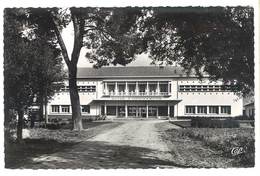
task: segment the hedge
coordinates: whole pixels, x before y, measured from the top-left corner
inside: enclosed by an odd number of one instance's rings
[[[231,118],[217,119],[205,117],[196,117],[191,119],[191,127],[204,128],[236,128],[240,127],[239,122],[236,120]]]

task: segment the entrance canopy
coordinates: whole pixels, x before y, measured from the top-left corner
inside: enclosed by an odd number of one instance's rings
[[[176,100],[178,99],[172,100],[168,100],[170,99],[165,100],[151,99],[141,99],[129,100],[121,99],[123,100],[117,99],[118,100],[106,99],[102,99],[104,100],[98,99],[100,100],[93,100],[88,104],[102,104],[106,102],[107,103],[123,103],[128,102],[133,103],[137,102],[135,103],[159,103],[157,104],[164,103],[168,103],[172,105],[176,105],[177,104],[181,101],[183,100]]]
[[[128,118],[126,117],[141,118],[160,117],[164,116],[169,117],[174,117],[174,106],[180,102],[182,100],[149,100],[145,99],[131,100],[124,100],[126,99],[119,100],[106,99],[102,100],[93,100],[90,104],[97,106],[98,109],[100,109],[100,114],[103,115],[118,117],[123,117]]]

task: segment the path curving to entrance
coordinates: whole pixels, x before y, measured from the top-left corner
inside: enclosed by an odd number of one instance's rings
[[[140,152],[139,155],[140,159],[144,158],[154,160],[153,163],[154,165],[151,167],[166,167],[173,166],[171,162],[172,160],[172,156],[166,144],[162,140],[159,136],[159,134],[155,126],[158,123],[162,123],[162,120],[150,120],[146,121],[129,121],[126,123],[105,133],[95,136],[87,141],[94,142],[103,142],[109,145],[122,146],[127,146],[135,148],[137,151],[138,149],[142,150],[146,149],[150,153],[144,152]],[[126,153],[122,153],[123,156]],[[129,152],[128,155],[132,155]],[[124,152],[128,152],[127,150]],[[165,163],[170,162],[167,164]]]
[[[52,169],[56,168],[63,169],[113,169],[122,168],[126,169],[133,168],[176,168],[199,167],[226,167],[227,164],[223,162],[223,158],[216,155],[216,153],[197,141],[189,140],[177,136],[174,140],[170,139],[166,132],[169,129],[174,129],[179,130],[177,126],[162,120],[128,120],[122,121],[121,125],[103,131],[93,137],[84,139],[82,142],[68,149],[51,154],[47,154],[32,158],[29,164],[23,166],[22,168],[43,169]]]

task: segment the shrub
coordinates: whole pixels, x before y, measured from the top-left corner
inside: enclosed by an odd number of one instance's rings
[[[97,118],[97,120],[105,120],[106,118],[106,116],[104,115],[99,115]]]
[[[100,120],[105,120],[106,118],[106,116],[102,115],[95,115],[91,116],[84,116],[83,119],[84,122],[90,122]]]
[[[234,119],[239,120],[254,120],[254,116],[250,116],[242,115],[240,116],[235,116]]]
[[[210,119],[208,118],[217,119],[221,119],[234,118],[234,117],[219,116],[209,116],[211,117],[207,116],[177,116],[177,119],[185,119],[189,120],[187,119],[201,118],[205,118]]]
[[[206,128],[237,128],[239,127],[239,123],[238,121],[231,118],[221,119],[217,119],[206,117],[196,117],[191,119],[191,127]]]
[[[60,129],[61,128],[61,124],[57,123],[48,123],[47,125],[46,123],[46,128],[49,129],[54,129],[52,130],[56,129]]]
[[[82,120],[83,124],[85,122],[91,122],[95,120],[92,118],[85,118],[83,119]]]

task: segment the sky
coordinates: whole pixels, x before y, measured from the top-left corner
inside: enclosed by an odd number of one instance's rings
[[[64,30],[63,28],[62,35],[63,39],[67,48],[68,53],[70,56],[73,48],[73,41],[74,37],[73,30],[73,26],[71,22]],[[152,61],[148,56],[148,54],[143,54],[136,56],[136,58],[134,61],[127,65],[128,66],[149,66]],[[93,65],[85,58],[85,54],[87,50],[84,48],[82,48],[81,51],[78,63],[78,67],[92,67]]]

